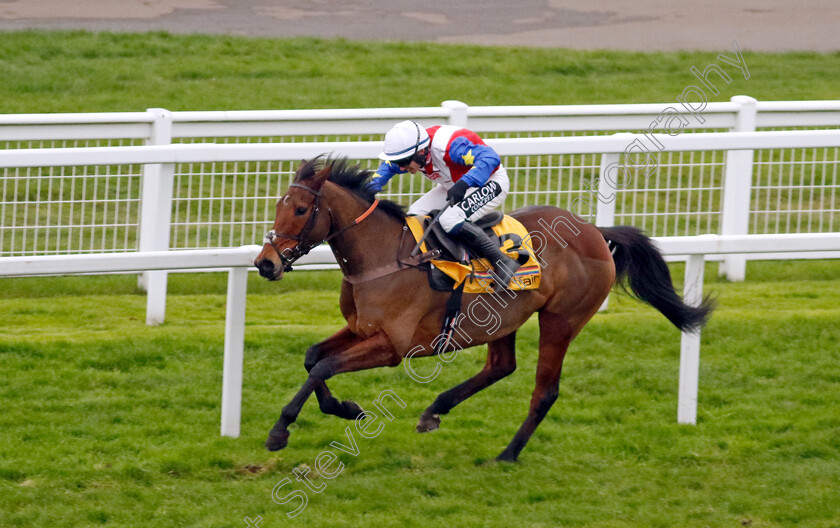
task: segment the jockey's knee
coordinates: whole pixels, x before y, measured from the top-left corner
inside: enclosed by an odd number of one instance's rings
[[[462,209],[456,206],[457,207],[451,207],[442,214],[439,219],[439,223],[442,229],[448,233],[457,234],[461,226],[466,219],[466,215]]]
[[[412,216],[417,216],[424,215],[429,212],[424,209],[426,208],[418,207],[416,203],[411,205],[410,205],[407,211],[407,215]]]

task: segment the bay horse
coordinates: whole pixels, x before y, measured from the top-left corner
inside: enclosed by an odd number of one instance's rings
[[[398,366],[406,356],[432,356],[450,293],[432,290],[423,267],[400,264],[401,255],[409,255],[416,241],[405,234],[405,213],[401,205],[378,199],[365,186],[373,173],[343,159],[318,159],[302,162],[286,194],[277,201],[274,225],[254,263],[263,277],[279,281],[294,261],[322,242],[327,241],[344,276],[340,293],[340,309],[348,324],[329,338],[306,349],[304,365],[309,375],[269,433],[265,446],[272,452],[287,447],[289,429],[313,391],[322,412],[353,420],[364,411],[353,401],[338,401],[331,393],[325,381],[338,374],[385,366]],[[682,331],[702,327],[713,308],[708,298],[698,307],[687,306],[674,290],[668,266],[649,238],[636,228],[626,226],[599,228],[564,210],[548,206],[529,206],[510,213],[528,229],[543,268],[539,287],[535,290],[507,292],[492,330],[469,317],[459,321],[458,332],[472,346],[488,344],[488,354],[484,368],[470,379],[440,394],[422,414],[417,427],[419,433],[438,428],[441,416],[469,397],[512,373],[516,369],[515,340],[517,329],[537,311],[540,331],[536,381],[527,418],[497,460],[514,462],[558,396],[561,367],[570,343],[598,310],[617,280],[635,297],[653,306]],[[463,305],[469,305],[477,294],[464,294]]]

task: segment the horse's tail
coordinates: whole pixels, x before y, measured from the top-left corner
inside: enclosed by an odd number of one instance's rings
[[[651,305],[659,311],[680,330],[693,330],[703,326],[714,307],[714,303],[707,295],[698,307],[686,305],[674,289],[669,269],[661,254],[648,237],[639,229],[627,226],[598,228],[608,243],[612,252],[616,270],[616,283],[633,296]]]

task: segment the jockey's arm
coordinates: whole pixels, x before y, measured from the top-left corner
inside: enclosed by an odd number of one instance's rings
[[[471,187],[479,187],[485,184],[493,173],[501,165],[501,160],[498,154],[490,147],[486,145],[474,144],[464,137],[458,137],[450,143],[449,158],[455,163],[472,167],[458,181],[463,181]]]
[[[407,172],[407,171],[402,170],[395,164],[387,161],[383,161],[378,168],[367,185],[367,188],[374,193],[379,193],[382,189],[393,176]]]

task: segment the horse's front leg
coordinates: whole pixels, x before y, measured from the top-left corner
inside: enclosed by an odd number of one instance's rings
[[[398,366],[402,358],[396,351],[389,339],[384,333],[378,333],[359,342],[347,349],[339,351],[319,360],[309,371],[309,377],[292,400],[283,410],[280,418],[271,431],[266,442],[267,449],[274,451],[284,448],[287,444],[289,435],[288,426],[295,421],[304,403],[319,384],[324,384],[325,380],[339,373],[348,372],[383,366]]]
[[[364,340],[351,331],[346,325],[343,329],[327,339],[310,347],[306,352],[304,365],[308,373],[321,360],[330,355],[349,348]],[[337,416],[346,419],[354,419],[364,411],[359,405],[352,401],[339,401],[334,397],[324,381],[318,381],[315,386],[314,390],[319,403],[319,408],[323,413]]]
[[[270,432],[265,444],[266,448],[271,451],[276,451],[283,448],[287,445],[289,435],[288,426],[295,421],[304,404],[314,390],[318,380],[314,379],[310,376],[304,383],[301,388],[288,405],[282,409],[281,416]]]

